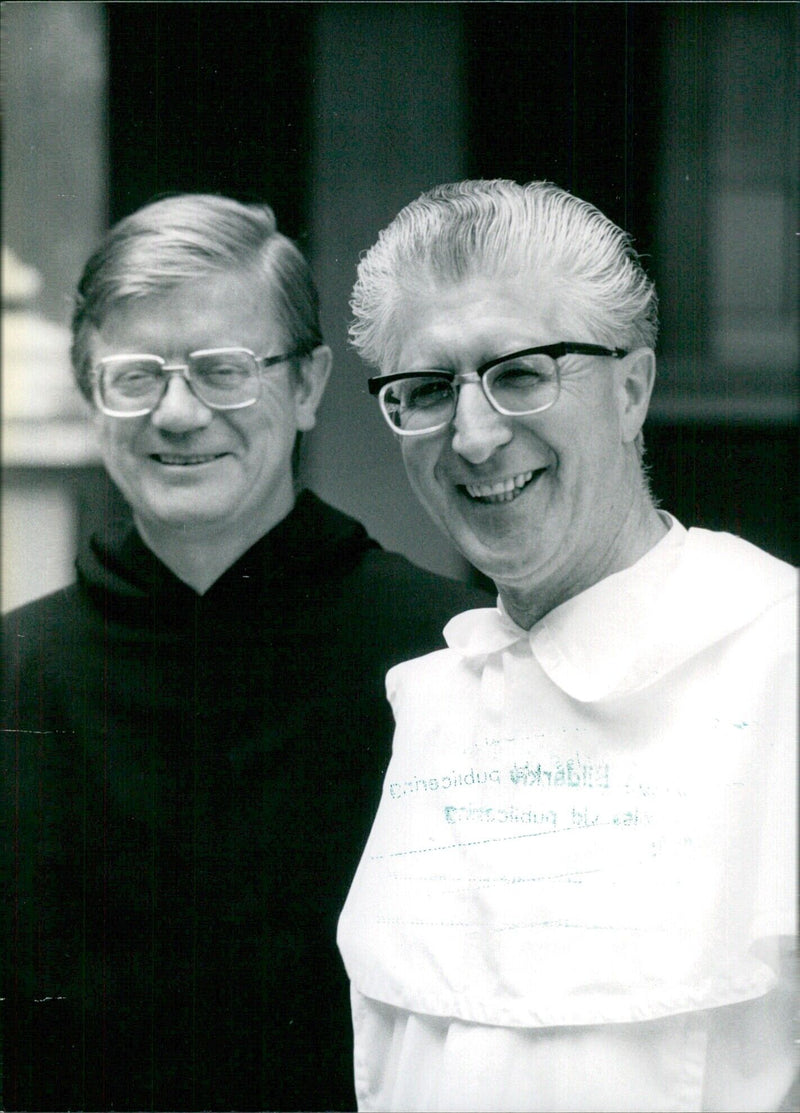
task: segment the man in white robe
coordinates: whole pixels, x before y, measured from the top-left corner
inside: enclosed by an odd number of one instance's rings
[[[654,505],[644,474],[642,432],[655,376],[656,296],[628,237],[592,206],[549,184],[495,181],[439,186],[405,208],[362,260],[353,297],[355,346],[380,373],[369,385],[399,443],[410,483],[426,510],[499,591],[497,608],[462,613],[445,627],[448,648],[391,669],[386,682],[396,721],[394,752],[371,836],[340,920],[339,943],[352,985],[356,1086],[361,1110],[655,1110],[774,1110],[785,1108],[796,1069],[796,578],[793,568],[732,535],[688,529]]]

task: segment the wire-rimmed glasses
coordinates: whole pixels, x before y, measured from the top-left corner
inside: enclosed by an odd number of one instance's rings
[[[161,357],[150,354],[124,354],[108,356],[98,361],[92,372],[93,393],[96,405],[105,415],[122,418],[143,417],[156,409],[164,396],[171,376],[180,375],[197,398],[213,410],[235,410],[254,405],[260,394],[262,370],[308,353],[300,350],[274,356],[258,357],[247,348],[217,348],[192,351],[183,363],[171,363]]]
[[[461,374],[435,369],[400,372],[368,379],[370,394],[377,395],[382,413],[393,432],[403,436],[422,436],[440,431],[449,425],[455,415],[459,387],[465,382],[479,382],[490,405],[498,412],[507,416],[525,416],[545,411],[555,404],[559,396],[561,384],[558,360],[569,353],[623,358],[628,350],[575,342],[560,342],[555,344],[525,349],[495,358],[481,365],[473,372]]]

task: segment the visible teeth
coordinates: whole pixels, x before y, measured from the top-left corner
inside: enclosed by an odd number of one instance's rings
[[[208,462],[218,457],[214,455],[193,456],[158,454],[155,457],[160,463],[170,465],[194,465]]]
[[[513,500],[519,492],[533,477],[533,471],[528,471],[507,479],[491,483],[467,484],[466,489],[471,497],[491,500],[493,502],[508,502]]]

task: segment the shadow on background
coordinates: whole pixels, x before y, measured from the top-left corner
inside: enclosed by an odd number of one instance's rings
[[[303,476],[322,496],[363,521],[378,540],[439,571],[470,576],[470,571],[427,521],[409,491],[398,453],[365,389],[366,371],[346,345],[347,301],[359,256],[398,207],[438,181],[467,177],[550,179],[591,201],[629,231],[662,296],[659,374],[646,435],[653,487],[659,502],[685,523],[734,532],[798,564],[797,441],[797,117],[792,112],[800,6],[788,5],[622,3],[284,4],[284,3],[11,4],[3,11],[4,42],[8,39],[3,217],[8,244],[45,277],[38,309],[65,325],[76,263],[103,228],[157,195],[177,191],[212,191],[273,205],[280,225],[310,257],[320,288],[325,333],[335,352],[335,369],[317,428],[308,440]],[[19,454],[5,469],[20,508],[20,554],[57,547],[56,525],[48,535],[25,500],[46,483],[71,503],[80,534],[124,509],[94,460],[58,451],[66,430],[56,421],[43,430],[27,420]]]

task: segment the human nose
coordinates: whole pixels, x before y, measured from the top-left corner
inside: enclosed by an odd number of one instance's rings
[[[497,449],[511,440],[513,435],[509,420],[494,409],[490,404],[478,382],[460,384],[453,421],[452,449],[472,464],[479,464],[488,460]]]
[[[174,370],[169,375],[164,392],[158,404],[151,414],[151,420],[155,426],[167,432],[184,433],[207,426],[213,417],[213,411],[194,393],[184,371]]]

